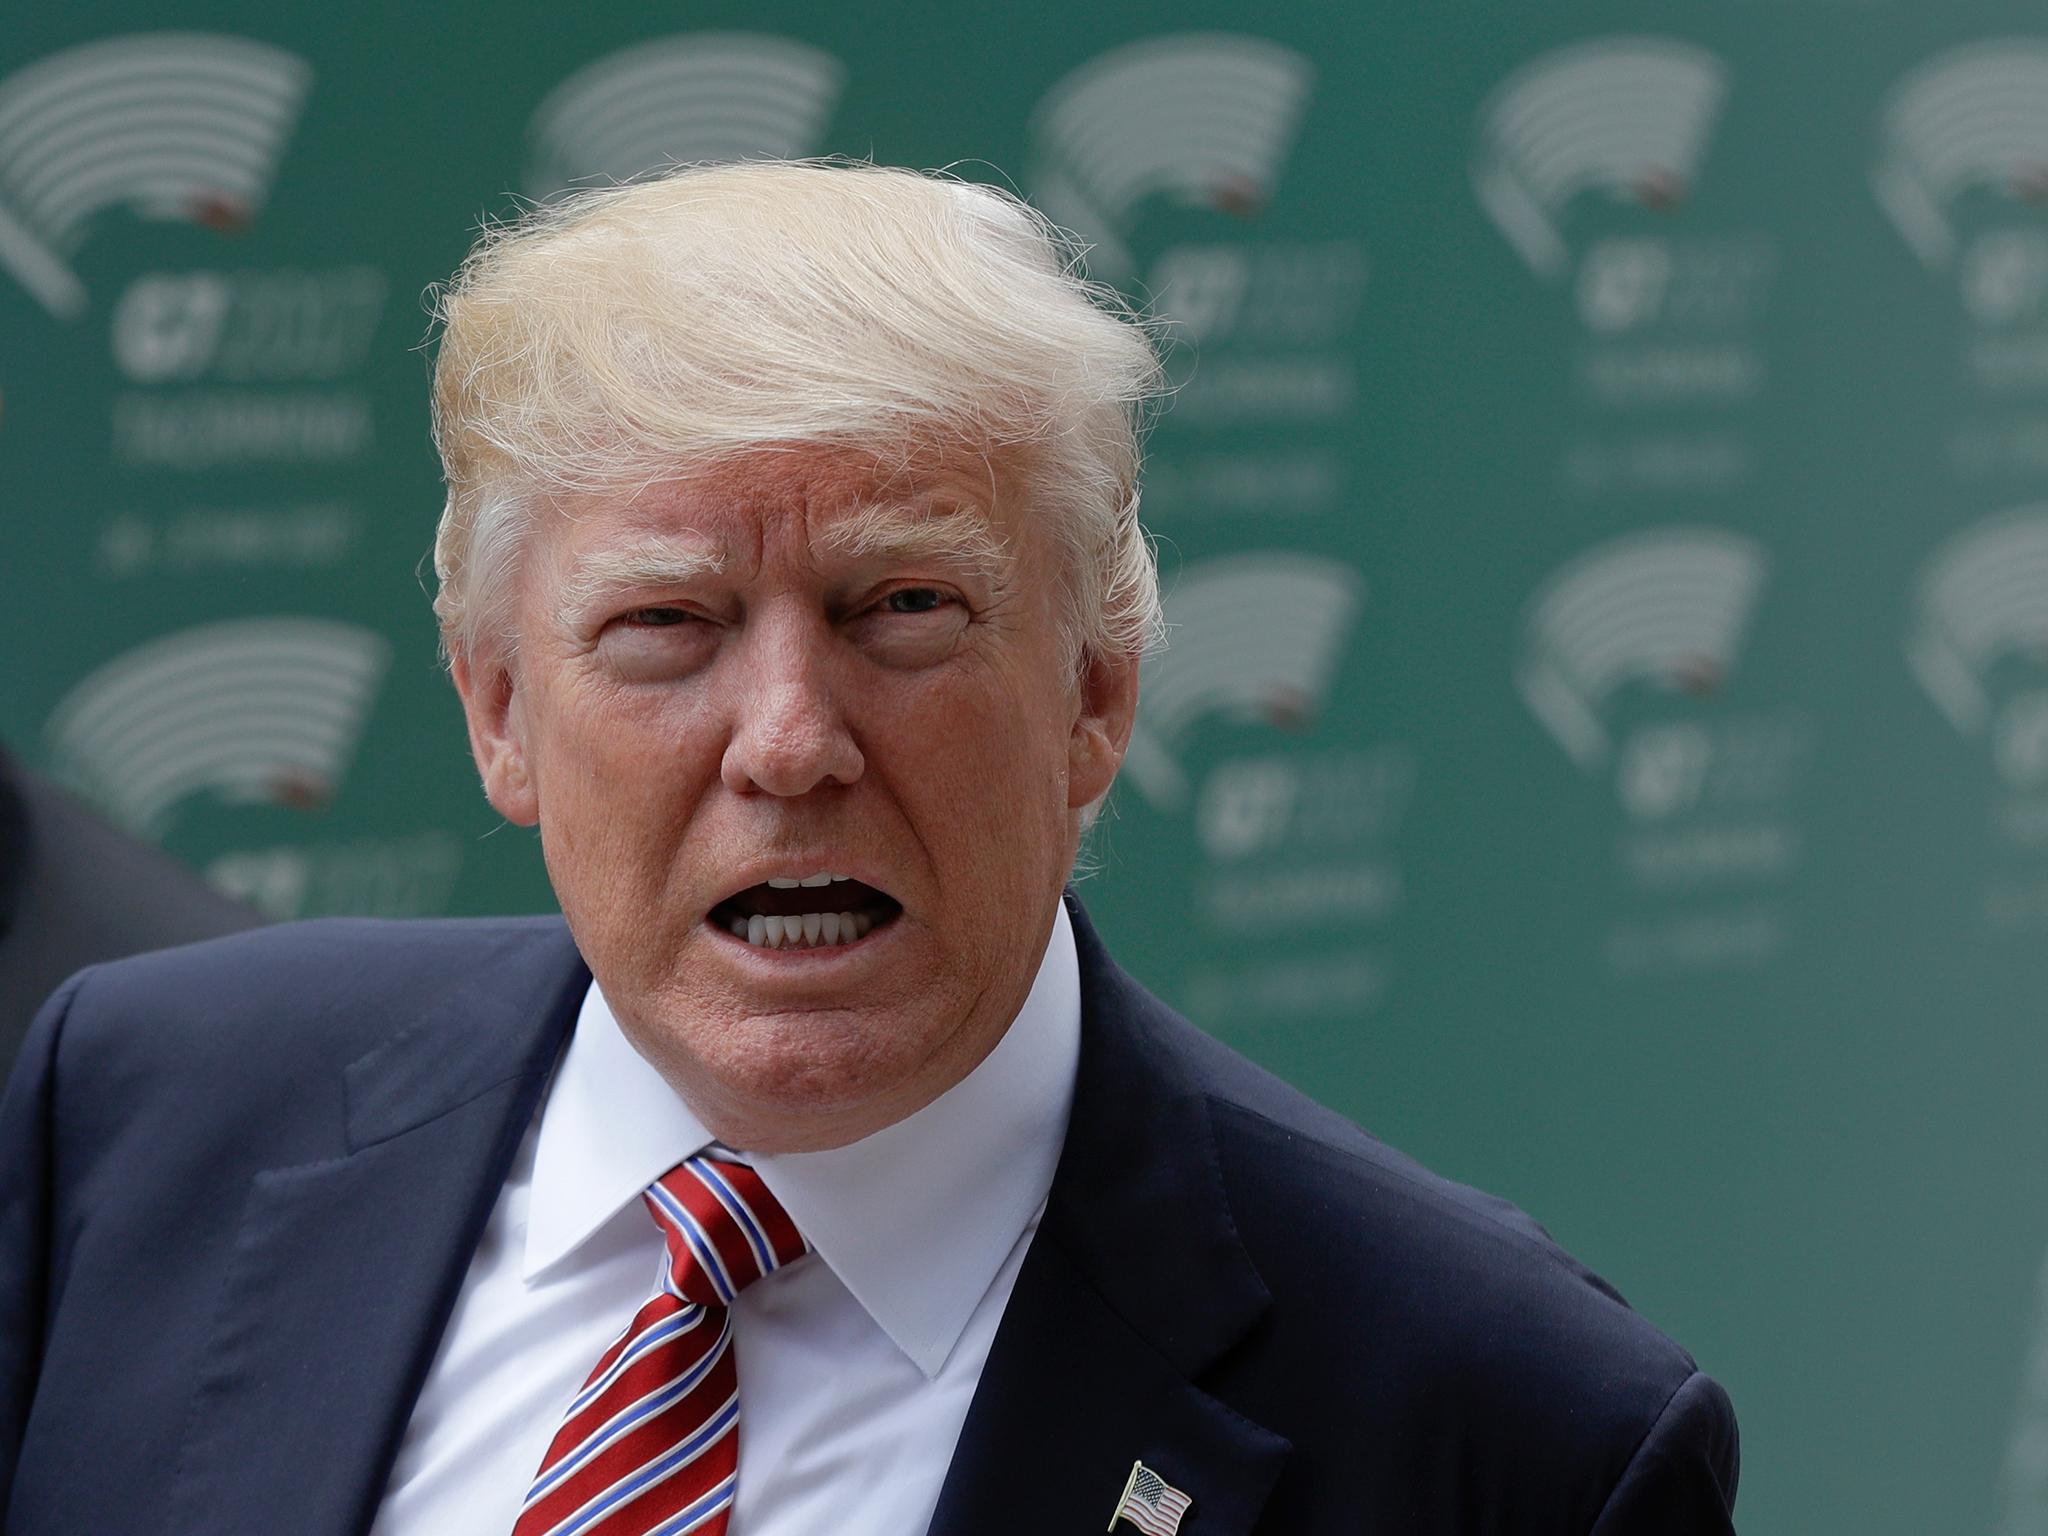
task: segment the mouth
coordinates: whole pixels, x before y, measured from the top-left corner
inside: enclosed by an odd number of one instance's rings
[[[803,876],[778,875],[735,892],[712,907],[706,919],[710,925],[755,948],[832,950],[853,946],[901,915],[902,905],[885,892],[843,874],[823,872]]]

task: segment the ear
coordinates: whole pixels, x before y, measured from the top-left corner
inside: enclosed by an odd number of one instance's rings
[[[1122,763],[1134,723],[1138,697],[1139,661],[1135,656],[1121,657],[1091,657],[1085,661],[1080,690],[1080,711],[1069,734],[1068,808],[1078,809],[1094,803],[1107,793]]]
[[[524,827],[538,824],[539,798],[529,772],[514,668],[508,663],[479,664],[460,651],[451,655],[451,673],[465,712],[471,745],[489,803],[510,822]]]

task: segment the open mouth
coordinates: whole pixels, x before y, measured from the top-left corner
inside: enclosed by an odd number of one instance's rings
[[[752,946],[776,949],[828,948],[850,946],[901,914],[901,904],[884,892],[842,874],[823,872],[803,877],[778,876],[736,892],[713,907],[706,920]]]

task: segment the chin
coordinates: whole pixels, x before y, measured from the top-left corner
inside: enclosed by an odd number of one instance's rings
[[[728,1012],[709,1029],[680,1023],[629,1033],[634,1043],[718,1137],[745,1151],[810,1150],[854,1140],[916,1109],[914,1085],[930,1054],[915,1047],[920,1032],[904,1030],[898,1008],[879,1018],[862,1010],[837,1007],[747,1013],[736,1023]]]

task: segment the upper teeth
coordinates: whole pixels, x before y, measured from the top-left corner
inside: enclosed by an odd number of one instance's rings
[[[849,875],[827,872],[822,872],[804,877],[771,876],[765,883],[773,889],[794,889],[800,887],[821,887],[837,882],[844,882],[850,879]]]

